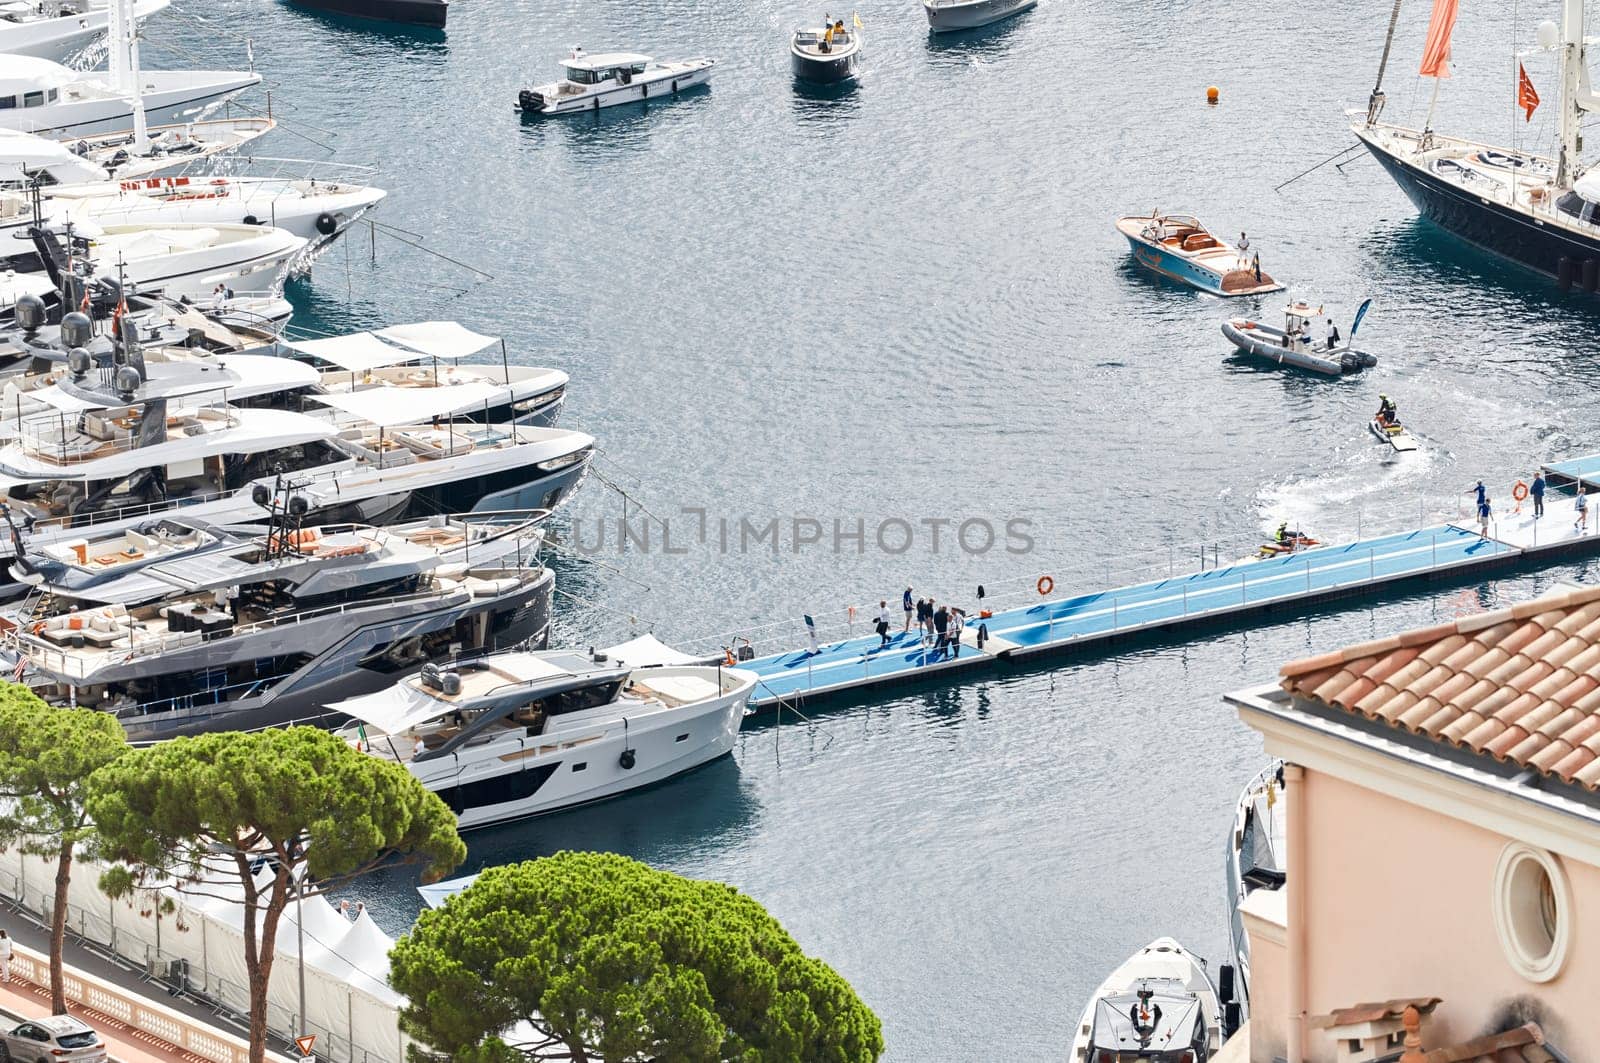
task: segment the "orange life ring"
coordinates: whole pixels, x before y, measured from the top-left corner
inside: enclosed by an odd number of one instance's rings
[[[731,667],[735,666],[737,662],[733,651],[729,648],[725,648],[725,665]]]
[[[1054,580],[1048,575],[1039,578],[1036,585],[1037,592],[1042,596],[1050,594],[1054,587]]]
[[[1519,502],[1524,500],[1528,497],[1529,491],[1528,485],[1524,482],[1518,479],[1512,490],[1513,499]]]

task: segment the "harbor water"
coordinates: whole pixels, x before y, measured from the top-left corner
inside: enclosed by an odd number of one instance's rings
[[[1193,568],[1206,541],[1228,561],[1284,518],[1325,540],[1452,517],[1479,476],[1501,500],[1540,462],[1600,449],[1599,303],[1512,268],[1430,228],[1369,158],[1274,187],[1352,143],[1343,109],[1366,105],[1387,11],[1312,4],[1046,2],[988,32],[932,39],[913,0],[862,8],[865,76],[852,90],[799,92],[788,77],[787,32],[825,13],[802,5],[458,0],[445,35],[330,19],[276,0],[180,0],[146,29],[145,65],[239,67],[251,49],[282,124],[259,153],[379,166],[379,231],[358,227],[291,290],[301,330],[331,332],[444,317],[507,339],[509,358],[573,375],[563,423],[598,437],[597,474],[556,524],[570,555],[559,563],[559,638],[587,646],[651,627],[668,640],[744,630],[762,651],[802,644],[801,612],[844,626],[849,605],[897,604],[904,587],[970,606],[979,585],[1017,595],[1048,573],[1062,592],[1094,589],[1131,567]],[[749,728],[732,758],[647,794],[471,837],[468,870],[566,848],[606,848],[745,889],[848,979],[883,1019],[890,1060],[1062,1058],[1088,992],[1134,948],[1163,933],[1220,963],[1225,939],[1222,850],[1238,789],[1261,764],[1260,745],[1219,701],[1223,691],[1272,679],[1284,660],[1524,597],[1586,565],[1488,583],[1442,586],[988,673],[976,682],[873,693]],[[1230,304],[1157,281],[1134,266],[1110,222],[1155,208],[1192,212],[1227,237],[1246,230],[1266,269],[1347,326],[1362,298],[1375,300],[1359,339],[1381,365],[1340,381],[1269,368],[1230,354],[1218,326],[1236,312],[1278,322],[1282,297]],[[1548,106],[1522,122],[1510,54],[1555,7],[1463,11],[1433,126],[1448,133],[1535,145],[1552,133]],[[677,99],[556,120],[515,113],[517,89],[553,79],[570,45],[719,60],[711,87]],[[1420,122],[1430,96],[1413,75],[1427,9],[1403,12],[1387,85],[1390,120]],[[394,872],[359,890],[387,930],[402,931],[418,908],[413,877]],[[1366,433],[1380,390],[1395,398],[1422,449],[1398,456]],[[1545,98],[1557,95],[1548,58],[1526,60]]]

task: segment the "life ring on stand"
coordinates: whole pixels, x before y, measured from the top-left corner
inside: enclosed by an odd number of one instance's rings
[[[1529,494],[1529,486],[1524,482],[1518,479],[1512,490],[1512,497],[1518,502],[1525,500]]]
[[[1053,577],[1047,575],[1039,578],[1036,584],[1036,590],[1042,596],[1048,595],[1053,591],[1054,585]]]

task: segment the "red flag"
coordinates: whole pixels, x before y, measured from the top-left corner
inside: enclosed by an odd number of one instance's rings
[[[1519,63],[1518,105],[1525,109],[1526,115],[1525,121],[1530,122],[1534,112],[1539,105],[1540,99],[1532,83],[1521,64]]]
[[[91,306],[91,302],[87,287],[86,287],[82,298],[80,302],[79,310],[85,313],[89,313]]]
[[[1456,19],[1459,0],[1434,0],[1433,8],[1419,72],[1420,75],[1441,78],[1449,78],[1450,40]]]
[[[121,337],[120,324],[127,309],[125,298],[119,298],[119,302],[114,312],[112,323],[112,330],[113,334],[119,341]]]

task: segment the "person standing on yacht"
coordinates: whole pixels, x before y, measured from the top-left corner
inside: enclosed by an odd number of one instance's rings
[[[1248,269],[1251,263],[1250,252],[1250,243],[1245,232],[1241,231],[1239,242],[1237,246],[1238,256],[1238,269]]]
[[[1544,512],[1544,498],[1546,487],[1546,482],[1541,471],[1537,472],[1532,484],[1531,491],[1534,507],[1534,516],[1536,520],[1542,517]]]

